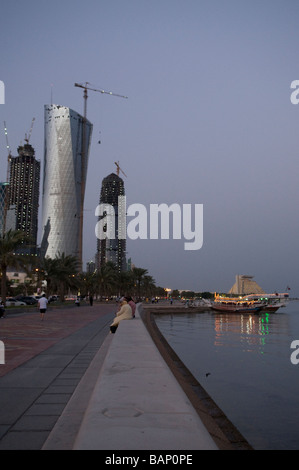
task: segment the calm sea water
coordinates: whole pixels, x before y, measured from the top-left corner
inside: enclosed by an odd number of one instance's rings
[[[163,315],[156,315],[156,324],[168,342],[184,363],[223,411],[255,449],[299,450],[299,365],[293,365],[290,359],[293,350],[290,346],[293,340],[299,340],[299,301],[290,301],[287,307],[280,309],[276,313],[252,315],[223,314],[209,311],[195,314],[188,310],[187,314]]]

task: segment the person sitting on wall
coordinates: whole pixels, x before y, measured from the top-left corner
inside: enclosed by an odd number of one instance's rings
[[[121,307],[119,311],[117,311],[116,316],[114,319],[113,323],[110,325],[110,329],[111,333],[115,333],[120,321],[125,320],[132,319],[132,310],[130,306],[127,302],[128,301],[123,300],[121,303]]]
[[[131,307],[132,311],[132,317],[135,318],[136,305],[131,296],[126,296],[125,299]]]

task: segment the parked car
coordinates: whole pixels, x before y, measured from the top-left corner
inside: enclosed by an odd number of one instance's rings
[[[51,295],[48,299],[49,304],[50,302],[54,302],[59,300],[59,296],[55,295]]]
[[[17,299],[11,297],[7,297],[9,298],[6,298],[6,306],[19,306],[26,305],[26,303],[22,301],[18,301]]]
[[[29,296],[17,296],[16,299],[18,301],[25,302],[26,305],[33,305],[37,304],[38,301],[33,297]]]

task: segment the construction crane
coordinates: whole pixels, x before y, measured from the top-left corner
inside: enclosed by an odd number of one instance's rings
[[[82,88],[84,90],[83,94],[84,102],[83,127],[82,136],[81,166],[81,190],[80,213],[79,240],[79,254],[78,256],[82,271],[83,238],[83,213],[84,207],[85,185],[86,181],[85,168],[86,155],[85,154],[86,131],[87,111],[87,106],[88,90],[110,95],[118,97],[127,99],[128,97],[123,95],[117,94],[110,91],[109,92],[104,90],[91,87],[89,82],[83,83],[75,83],[74,86]]]
[[[8,133],[6,123],[4,120],[4,131],[6,139],[6,146],[8,153],[8,158],[7,173],[7,177],[6,181],[9,182],[10,164],[12,157],[10,148],[8,140]]]
[[[8,155],[11,159],[11,153],[9,144],[8,139],[8,135],[6,123],[4,120],[4,131],[6,139],[6,146],[8,151]]]
[[[124,172],[120,167],[119,164],[119,160],[118,162],[114,162],[117,168],[117,176],[119,176],[119,172],[121,171],[126,178],[127,176]]]
[[[25,141],[28,145],[29,143],[29,142],[31,135],[35,119],[34,117],[32,120],[31,127],[27,138],[27,134],[25,134]]]
[[[93,88],[89,86],[87,86],[91,84],[89,82],[85,82],[85,84],[83,83],[75,83],[74,86],[82,88],[84,91],[84,96],[83,94],[84,100],[84,119],[86,119],[87,113],[87,101],[88,95],[87,90],[95,91],[104,94],[106,94],[118,97],[127,99],[128,97],[123,95],[117,94],[110,91],[106,91],[101,89]]]
[[[8,152],[7,171],[6,181],[5,198],[4,208],[3,227],[3,235],[5,234],[6,230],[7,215],[8,211],[10,194],[10,163],[12,159],[11,151],[10,148],[8,140],[8,135],[6,123],[4,120],[4,131],[6,139],[6,147]]]

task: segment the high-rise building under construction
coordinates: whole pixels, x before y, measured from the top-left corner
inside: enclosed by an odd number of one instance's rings
[[[125,223],[125,217],[121,217],[119,203],[119,196],[125,196],[124,180],[116,174],[112,173],[103,179],[100,196],[100,205],[102,204],[104,209],[105,205],[106,204],[113,207],[114,218],[113,223],[113,227],[115,231],[114,238],[110,237],[102,237],[97,239],[97,246],[96,265],[97,269],[104,265],[109,261],[113,263],[119,272],[126,270],[126,239],[119,232],[125,233],[124,227],[121,227],[121,223]],[[106,217],[106,211],[104,210],[102,215],[99,217],[99,221]],[[109,227],[104,226],[104,231],[110,232]]]
[[[76,256],[82,264],[82,251],[80,254],[80,242],[82,244],[82,231],[79,227],[83,225],[83,205],[87,171],[89,151],[92,131],[92,124],[76,112],[68,107],[53,104],[44,106],[45,116],[45,137],[44,168],[42,198],[42,230],[41,255],[53,258],[60,254]]]
[[[6,229],[11,228],[25,232],[26,240],[22,245],[19,251],[26,254],[36,254],[37,250],[38,217],[39,199],[40,169],[40,162],[35,157],[35,149],[28,143],[23,146],[18,146],[18,156],[10,158],[9,166],[10,168],[9,175],[8,202],[8,214],[14,212],[15,216],[15,220],[12,228],[12,223],[6,226]]]
[[[14,206],[9,207],[9,182],[0,182],[0,236],[4,236],[5,232],[11,230],[15,230],[16,221],[15,210]]]

